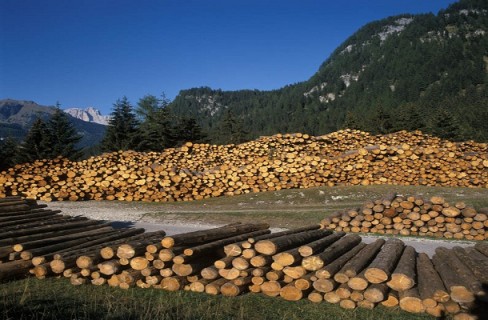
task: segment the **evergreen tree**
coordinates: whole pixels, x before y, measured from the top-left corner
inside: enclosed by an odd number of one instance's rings
[[[101,143],[101,149],[104,151],[114,151],[134,149],[138,146],[138,138],[137,136],[139,124],[133,111],[133,107],[125,96],[123,98],[117,100],[113,107],[113,111],[111,114],[111,118],[104,137]]]
[[[462,140],[462,129],[457,119],[451,112],[447,110],[442,108],[438,108],[436,112],[431,116],[431,120],[428,126],[429,131],[434,135],[441,138],[451,140]]]
[[[18,144],[16,140],[10,137],[6,137],[8,138],[2,139],[0,141],[0,171],[9,168],[13,166],[17,163],[16,160],[17,155],[18,151]]]
[[[360,126],[360,121],[355,113],[348,111],[346,114],[344,122],[342,126],[343,129],[350,129],[361,130],[362,128],[361,124]]]
[[[171,114],[167,108],[169,102],[163,94],[161,100],[152,95],[148,95],[139,100],[136,112],[140,120],[139,133],[139,142],[137,149],[141,151],[161,151],[169,147],[173,147],[175,144],[174,120]]]
[[[186,142],[201,142],[206,139],[206,135],[202,131],[201,127],[198,124],[195,118],[191,117],[183,117],[178,121],[177,137],[179,144]]]
[[[248,133],[243,127],[242,122],[237,119],[234,115],[230,109],[227,109],[224,114],[221,121],[219,129],[216,133],[218,136],[220,143],[225,143],[238,144],[246,141]]]
[[[66,113],[61,110],[58,102],[54,113],[47,124],[48,133],[48,142],[51,147],[49,157],[51,158],[55,158],[59,156],[73,160],[78,160],[82,155],[82,151],[76,148],[76,144],[80,141],[82,137],[78,135],[73,125],[70,121]]]
[[[50,135],[48,128],[46,124],[41,118],[37,118],[34,122],[23,142],[21,144],[18,150],[17,162],[19,163],[32,162],[39,159],[45,159],[49,158],[51,154]]]

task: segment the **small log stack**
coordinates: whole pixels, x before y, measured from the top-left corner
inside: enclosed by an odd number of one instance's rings
[[[454,143],[417,132],[398,132],[393,134],[373,136],[361,131],[344,130],[318,137],[297,133],[264,137],[238,145],[216,145],[187,143],[182,147],[168,149],[160,153],[153,152],[143,153],[124,151],[109,153],[76,162],[64,159],[40,160],[33,163],[17,165],[0,173],[0,197],[21,195],[45,201],[67,200],[74,201],[78,200],[169,201],[187,201],[222,196],[283,189],[341,185],[366,185],[379,184],[477,187],[488,188],[488,144],[471,142]]]
[[[399,235],[407,236],[411,235],[437,237],[452,239],[483,240],[488,239],[488,211],[484,209],[478,210],[461,202],[450,204],[443,197],[434,196],[426,200],[419,196],[399,196],[393,194],[384,198],[373,201],[368,201],[363,204],[362,208],[347,210],[335,213],[325,218],[320,222],[323,228],[337,231]]]

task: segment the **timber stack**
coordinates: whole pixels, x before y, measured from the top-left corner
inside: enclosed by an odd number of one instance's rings
[[[54,212],[56,219],[34,216],[47,210],[30,199],[9,198],[0,200],[0,221],[15,228],[2,230],[2,249],[5,254],[0,267],[0,280],[7,280],[30,273],[41,279],[50,276],[67,277],[73,285],[89,284],[114,286],[126,289],[136,286],[143,288],[155,288],[172,291],[185,290],[216,295],[235,296],[249,292],[282,298],[289,301],[308,299],[313,302],[335,303],[346,309],[363,308],[373,309],[379,304],[389,307],[397,306],[406,311],[416,313],[425,312],[435,316],[454,314],[460,318],[468,316],[469,309],[487,307],[488,295],[486,288],[488,281],[488,242],[480,241],[470,248],[437,249],[432,259],[397,239],[380,239],[368,244],[364,243],[359,235],[342,231],[336,232],[315,225],[272,233],[267,224],[248,224],[236,223],[216,228],[169,236],[165,236],[165,232],[143,233],[138,229],[103,231],[107,224],[76,218],[74,222]],[[100,236],[93,236],[87,228],[94,228]],[[57,228],[56,224],[67,225],[66,230]],[[86,221],[83,231],[77,232]],[[78,238],[75,234],[83,234],[83,238]]]
[[[334,213],[321,221],[322,227],[333,230],[357,233],[371,233],[410,236],[408,235],[438,237],[452,239],[483,240],[488,239],[488,208],[476,209],[461,201],[450,204],[442,196],[434,196],[426,200],[419,196],[399,196],[392,194],[382,199],[365,202],[362,207]]]
[[[67,200],[74,201],[79,200],[168,201],[189,201],[221,196],[295,188],[307,188],[320,186],[385,184],[472,187],[488,188],[488,144],[471,142],[454,143],[417,132],[399,132],[394,134],[374,136],[360,131],[345,130],[318,137],[297,133],[264,137],[238,145],[216,145],[187,143],[181,147],[168,149],[161,153],[124,151],[109,153],[76,162],[64,159],[40,160],[30,164],[17,165],[0,173],[0,197],[25,195],[30,198],[46,201]]]
[[[58,260],[64,256],[66,266],[73,266],[76,256],[82,253],[90,254],[109,244],[113,244],[126,241],[128,237],[140,237],[145,229],[137,228],[114,229],[109,222],[88,219],[84,217],[73,217],[61,214],[61,211],[47,209],[45,204],[37,204],[36,200],[22,199],[18,197],[7,197],[0,200],[0,282],[18,277],[24,277],[31,271],[41,278],[47,275],[47,267],[50,260]]]

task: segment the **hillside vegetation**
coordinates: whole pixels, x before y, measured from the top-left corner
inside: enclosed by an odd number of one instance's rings
[[[396,16],[369,23],[345,40],[320,67],[317,73],[308,80],[270,91],[249,90],[229,91],[216,90],[206,87],[182,90],[169,107],[176,114],[194,117],[210,136],[212,143],[234,143],[280,132],[300,132],[316,135],[332,132],[342,128],[361,129],[375,134],[417,129],[444,138],[455,140],[473,139],[480,141],[488,141],[488,111],[486,107],[488,100],[488,2],[476,0],[462,0],[437,14],[409,15]]]

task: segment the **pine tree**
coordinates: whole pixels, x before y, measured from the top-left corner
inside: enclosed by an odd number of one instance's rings
[[[161,100],[152,95],[148,95],[140,99],[136,109],[136,113],[139,118],[140,124],[138,131],[139,139],[137,150],[144,151],[161,151],[169,147],[173,147],[176,142],[173,116],[172,116],[167,107],[169,102],[163,94]]]
[[[13,166],[17,163],[16,160],[17,155],[18,151],[18,144],[16,140],[10,137],[6,137],[8,138],[2,139],[0,141],[0,171],[9,168]]]
[[[125,96],[123,98],[117,100],[113,107],[113,111],[111,114],[111,118],[104,137],[101,143],[101,149],[104,151],[114,151],[134,149],[136,148],[138,143],[137,138],[138,126],[139,124],[133,111],[133,107]]]
[[[78,160],[82,155],[82,151],[75,146],[82,138],[76,131],[65,112],[60,109],[59,103],[57,103],[55,112],[54,113],[47,124],[47,128],[49,133],[48,140],[51,147],[49,157],[51,158],[55,158],[59,156],[73,160]]]
[[[203,142],[206,138],[206,134],[203,133],[201,128],[198,124],[195,118],[191,117],[184,117],[179,120],[178,124],[177,137],[179,144],[186,142]]]
[[[360,122],[357,115],[354,113],[350,111],[349,110],[346,114],[344,122],[342,125],[342,128],[347,129],[361,130],[362,128],[362,126],[360,124]]]
[[[442,108],[438,108],[436,112],[431,116],[431,120],[428,126],[429,131],[434,135],[441,138],[455,141],[456,140],[462,140],[463,136],[462,133],[462,129],[457,119],[451,112],[447,110]]]
[[[41,118],[37,118],[34,122],[27,135],[21,144],[18,150],[17,162],[19,163],[32,162],[39,159],[45,159],[49,158],[51,154],[50,135],[48,128],[46,124]]]
[[[243,127],[242,122],[238,120],[230,109],[227,109],[224,114],[221,121],[220,126],[218,130],[215,134],[217,135],[217,140],[222,143],[238,144],[246,141],[248,133]]]

